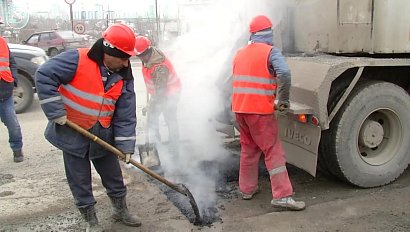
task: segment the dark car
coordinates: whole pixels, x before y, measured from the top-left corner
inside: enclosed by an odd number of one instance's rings
[[[72,31],[45,31],[41,32],[37,32],[29,36],[27,40],[26,40],[21,43],[28,45],[38,47],[44,50],[49,57],[52,57],[66,50],[75,48],[88,47],[89,45],[88,41],[84,37],[77,34]]]
[[[17,78],[18,82],[18,86],[14,90],[14,100],[16,113],[21,113],[28,109],[32,104],[35,91],[34,78],[35,73],[39,66],[45,62],[48,58],[44,51],[41,49],[36,47],[17,44],[8,43],[10,50],[11,54],[14,58],[16,62],[18,71]]]

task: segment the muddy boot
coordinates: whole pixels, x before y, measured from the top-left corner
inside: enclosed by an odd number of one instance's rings
[[[19,163],[17,162],[22,162],[24,160],[24,156],[22,151],[21,149],[19,150],[13,151],[14,161],[14,162]]]
[[[286,210],[290,210],[297,211],[304,210],[306,207],[305,202],[301,201],[296,201],[291,197],[286,197],[278,199],[274,199],[271,201],[271,205],[274,207],[279,208]]]
[[[88,224],[86,230],[88,232],[98,232],[103,231],[103,228],[99,225],[98,220],[94,206],[88,206],[84,208],[79,208],[79,210],[82,215],[84,219]]]
[[[137,227],[141,226],[141,222],[139,218],[129,213],[126,203],[126,199],[125,196],[120,198],[110,197],[110,198],[113,208],[113,213],[112,218],[118,221],[120,221],[124,224],[128,226]]]

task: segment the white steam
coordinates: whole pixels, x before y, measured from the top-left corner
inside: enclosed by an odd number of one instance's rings
[[[237,48],[245,45],[249,37],[248,28],[251,18],[256,15],[263,14],[269,16],[274,23],[279,21],[283,9],[280,4],[283,1],[265,0],[225,0],[223,1],[213,1],[209,5],[198,8],[191,12],[185,12],[182,23],[187,31],[177,38],[175,43],[161,45],[173,64],[182,81],[183,89],[178,111],[178,115],[181,137],[181,158],[177,161],[167,159],[166,148],[160,151],[161,161],[166,172],[166,177],[179,181],[175,177],[176,173],[183,175],[187,186],[191,191],[202,210],[208,207],[216,200],[215,187],[215,177],[199,167],[202,161],[213,161],[222,162],[227,156],[228,152],[222,147],[223,139],[222,135],[216,131],[213,125],[213,119],[218,111],[223,107],[219,92],[215,84],[219,78],[224,78],[230,74],[232,60]]]

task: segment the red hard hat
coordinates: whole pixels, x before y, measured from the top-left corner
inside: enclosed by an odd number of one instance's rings
[[[147,37],[143,36],[137,36],[136,39],[135,44],[135,48],[137,52],[137,55],[139,55],[143,53],[147,49],[151,46],[151,42]]]
[[[249,29],[250,33],[254,33],[268,28],[272,27],[272,23],[270,19],[267,17],[263,15],[259,15],[255,17],[251,20],[250,26],[249,24]]]
[[[133,30],[125,24],[118,23],[110,26],[102,33],[102,35],[104,39],[105,40],[116,48],[127,54],[131,56],[136,55],[135,46],[135,35]]]

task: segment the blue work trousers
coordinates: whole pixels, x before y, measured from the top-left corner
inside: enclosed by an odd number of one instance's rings
[[[14,101],[13,96],[12,96],[7,99],[3,100],[0,101],[0,116],[1,120],[8,130],[10,147],[14,151],[21,150],[23,145],[22,141],[22,137],[21,128],[16,115],[14,105]]]
[[[75,156],[63,151],[63,155],[66,175],[68,183],[75,201],[76,208],[82,208],[96,204],[96,201],[93,195],[92,186],[91,163],[92,162],[97,172],[100,176],[104,187],[108,196],[118,198],[126,196],[126,186],[124,185],[122,173],[118,159],[115,155],[108,155],[98,158],[90,160],[88,154],[83,158]]]

